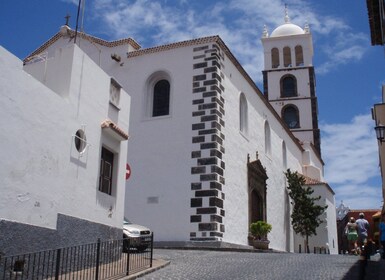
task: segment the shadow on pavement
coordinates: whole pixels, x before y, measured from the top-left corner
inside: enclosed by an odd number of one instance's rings
[[[380,265],[378,261],[370,260],[357,260],[357,261],[342,279],[345,280],[380,280],[379,277]]]

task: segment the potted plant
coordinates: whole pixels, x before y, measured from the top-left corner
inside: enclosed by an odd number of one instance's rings
[[[257,249],[268,249],[269,244],[270,242],[267,238],[267,234],[272,230],[272,226],[268,223],[264,221],[256,221],[258,222],[251,223],[250,226],[250,231],[253,241],[253,247]]]

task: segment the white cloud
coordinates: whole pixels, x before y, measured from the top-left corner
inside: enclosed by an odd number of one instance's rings
[[[369,114],[356,116],[350,123],[328,124],[321,125],[322,137],[322,153],[325,164],[325,176],[326,180],[335,191],[337,202],[343,196],[345,205],[350,205],[351,208],[378,208],[381,201],[381,191],[378,153],[378,146],[374,129],[374,122]]]
[[[362,184],[358,185],[343,185],[333,188],[336,193],[336,204],[338,205],[341,200],[343,200],[344,205],[352,209],[380,209],[382,206],[382,195],[380,187],[366,184]]]
[[[316,22],[315,31],[324,36],[327,36],[327,40],[322,41],[318,40],[319,43],[317,49],[318,50],[326,55],[327,59],[324,63],[317,68],[317,73],[322,74],[329,72],[332,69],[342,64],[342,65],[361,60],[368,49],[369,41],[368,35],[354,30],[345,22],[339,19],[327,16],[322,19],[322,25],[320,20]]]
[[[263,25],[267,25],[270,33],[278,26],[284,22],[284,0],[263,0],[255,1],[243,0],[196,2],[162,0],[135,0],[131,1],[119,0],[97,0],[87,3],[93,10],[94,20],[104,24],[98,24],[98,31],[104,33],[113,39],[131,37],[144,47],[148,47],[205,36],[218,35],[222,38],[253,79],[258,82],[262,82],[263,52],[260,40],[263,30]],[[367,38],[365,34],[356,33],[341,19],[326,15],[320,15],[308,1],[298,0],[291,0],[289,4],[289,15],[292,22],[302,27],[309,22],[313,36],[317,42],[322,42],[317,47],[317,51],[325,53],[322,65],[317,66],[317,74],[323,74],[333,70],[339,65],[362,59],[366,50]],[[326,40],[330,44],[323,44]]]
[[[322,136],[322,152],[326,167],[325,176],[329,183],[347,184],[345,183],[356,184],[363,183],[378,175],[378,148],[374,130],[374,122],[369,114],[357,116],[350,123],[340,124],[324,124],[321,126]]]

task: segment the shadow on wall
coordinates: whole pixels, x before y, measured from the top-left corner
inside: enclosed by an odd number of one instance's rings
[[[0,254],[7,256],[54,249],[71,246],[96,242],[99,237],[101,240],[118,239],[122,237],[122,228],[115,228],[101,224],[95,223],[69,216],[58,214],[57,221],[57,229],[51,229],[4,220],[0,220]]]

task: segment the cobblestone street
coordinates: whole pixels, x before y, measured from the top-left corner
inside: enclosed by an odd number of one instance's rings
[[[262,253],[240,252],[216,251],[184,250],[175,250],[155,249],[153,258],[171,261],[170,265],[142,277],[140,279],[214,279],[222,280],[227,279],[283,279],[287,280],[291,279],[295,280],[334,279],[341,279],[352,280],[359,279],[359,257],[355,256],[339,255],[302,254],[280,253]],[[364,279],[378,279],[376,275],[379,263],[377,257],[374,256],[367,267],[367,277]]]

